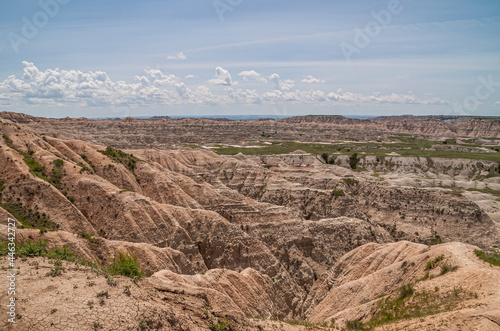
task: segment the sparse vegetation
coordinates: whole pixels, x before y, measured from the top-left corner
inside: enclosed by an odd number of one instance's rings
[[[415,292],[411,286],[412,291],[408,291],[408,287],[404,291],[406,295],[402,296],[403,289],[397,298],[390,296],[383,300],[379,301],[374,316],[365,326],[365,330],[369,330],[381,325],[398,321],[403,319],[416,318],[425,316],[438,314],[447,311],[451,311],[457,308],[462,301],[473,298],[477,295],[473,292],[468,292],[459,287],[445,293],[437,291],[429,292],[427,291]]]
[[[364,330],[364,323],[358,320],[348,320],[346,323],[346,328],[349,330]]]
[[[440,255],[433,260],[427,262],[426,269],[427,270],[433,269],[436,264],[440,261],[444,259],[444,255]]]
[[[82,159],[93,169],[95,168],[94,164],[92,162],[87,156],[88,155],[81,153],[83,154],[79,154]]]
[[[47,214],[38,212],[26,207],[20,202],[15,203],[11,202],[7,202],[3,203],[0,203],[0,207],[6,210],[10,213],[23,225],[18,228],[46,228],[52,230],[57,230],[60,226],[56,223],[51,221],[49,216]]]
[[[104,290],[102,291],[98,293],[97,293],[96,297],[99,298],[109,298],[109,295],[108,290]]]
[[[107,283],[108,285],[113,287],[117,285],[117,281],[112,277],[108,275],[106,281],[107,279]]]
[[[65,269],[62,265],[62,264],[61,260],[56,260],[54,263],[54,267],[51,268],[49,272],[47,272],[45,276],[49,276],[54,277],[62,275],[62,272],[66,270]]]
[[[102,151],[97,151],[109,157],[115,161],[124,165],[131,171],[134,172],[136,165],[137,161],[141,161],[139,159],[135,157],[131,154],[128,154],[120,150],[112,148],[113,147],[107,147],[106,150]]]
[[[63,168],[64,163],[62,159],[57,159],[53,161],[54,166],[53,167],[50,178],[51,183],[55,186],[58,187],[62,178],[64,174],[64,166]]]
[[[443,242],[440,236],[436,234],[434,234],[432,238],[430,238],[428,242],[429,242],[430,245],[435,245],[442,244]]]
[[[86,239],[88,244],[91,248],[97,248],[97,247],[99,243],[98,239],[94,238],[94,235],[89,233],[81,232],[83,233],[78,233],[78,237],[79,236]]]
[[[93,173],[93,171],[85,165],[80,162],[78,162],[77,165],[78,166],[81,168],[80,171],[80,173],[86,172],[91,173]]]
[[[496,197],[500,197],[500,190],[495,190],[488,187],[486,187],[482,189],[472,188],[467,189],[467,191],[474,191],[483,193],[490,194]]]
[[[213,323],[210,327],[210,330],[215,331],[228,331],[232,330],[232,325],[227,318],[222,318],[217,320],[217,324]]]
[[[31,150],[28,151],[28,153],[25,153],[19,150],[17,151],[24,156],[24,161],[29,168],[31,173],[40,178],[52,184],[51,180],[47,178],[45,171],[46,171],[45,167],[41,165],[37,162],[33,156],[34,152]]]
[[[458,266],[451,266],[447,264],[443,264],[441,267],[441,270],[440,275],[443,275],[451,271],[456,271],[458,268]]]

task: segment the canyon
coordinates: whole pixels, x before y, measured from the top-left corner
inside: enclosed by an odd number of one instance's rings
[[[81,259],[106,266],[124,251],[135,257],[145,274],[140,280],[115,275],[114,281],[88,264],[62,261],[64,271],[55,277],[47,276],[55,262],[40,255],[17,259],[19,316],[15,326],[18,330],[111,330],[119,323],[122,330],[274,330],[332,329],[385,330],[500,330],[500,268],[480,258],[481,252],[494,257],[500,246],[500,120],[493,118],[427,117],[385,117],[363,120],[334,116],[304,116],[276,120],[236,121],[199,118],[106,119],[49,119],[4,111],[0,116],[0,193],[1,239],[7,241],[7,218],[18,220],[17,240],[67,248]],[[7,292],[0,293],[0,303],[7,303]],[[2,319],[1,329],[11,327]],[[7,278],[0,282],[7,289]]]

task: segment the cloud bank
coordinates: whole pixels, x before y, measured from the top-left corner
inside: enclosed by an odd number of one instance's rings
[[[410,92],[406,94],[393,93],[384,95],[377,92],[368,95],[359,93],[344,91],[340,88],[335,91],[315,89],[301,89],[296,87],[296,81],[289,79],[283,79],[276,73],[265,76],[253,70],[243,71],[237,74],[242,78],[244,84],[258,83],[259,89],[235,88],[239,83],[233,80],[229,71],[221,67],[215,68],[215,76],[208,80],[208,85],[185,84],[184,79],[188,79],[191,83],[196,76],[190,75],[183,79],[172,74],[166,73],[158,69],[145,69],[142,76],[135,76],[133,82],[113,81],[104,71],[86,72],[75,70],[48,69],[42,72],[31,62],[23,61],[23,72],[21,76],[12,75],[0,82],[0,99],[3,105],[30,104],[60,105],[77,104],[81,106],[98,107],[125,105],[215,105],[238,104],[281,104],[285,102],[306,104],[329,105],[352,103],[379,104],[387,103],[404,104],[447,105],[448,101],[437,98],[420,98]],[[301,80],[302,84],[319,83],[324,82],[310,75]]]

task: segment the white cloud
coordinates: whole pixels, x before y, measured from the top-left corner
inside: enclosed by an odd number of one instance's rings
[[[236,103],[239,104],[258,104],[262,103],[262,99],[256,90],[251,90],[245,89],[247,90],[240,89],[234,90],[231,88],[227,88],[227,92],[230,99]]]
[[[24,61],[23,72],[19,79],[14,74],[0,82],[0,101],[15,111],[17,105],[27,104],[32,105],[52,105],[77,104],[89,106],[138,105],[208,105],[231,104],[264,104],[293,103],[328,105],[355,103],[378,104],[390,103],[402,104],[447,105],[449,101],[429,96],[421,98],[409,92],[405,94],[392,93],[384,95],[378,92],[366,94],[345,91],[339,88],[334,91],[329,91],[318,89],[305,90],[295,89],[295,80],[281,80],[277,73],[265,77],[254,71],[243,71],[238,74],[242,78],[273,82],[275,86],[264,85],[268,90],[233,89],[237,82],[233,81],[228,70],[218,66],[215,70],[215,78],[209,80],[209,83],[226,87],[224,91],[203,85],[198,86],[188,85],[179,77],[156,69],[145,69],[143,75],[135,76],[133,82],[113,81],[104,71],[86,72],[71,70],[48,69],[41,72],[33,63]],[[186,78],[196,77],[189,74]]]
[[[324,83],[327,81],[320,79],[313,77],[315,76],[310,75],[308,75],[300,82],[305,83]]]
[[[196,78],[199,76],[191,75],[187,75],[186,74],[185,79],[189,79]]]
[[[187,59],[186,55],[182,52],[180,52],[174,55],[167,56],[167,60],[185,60]]]
[[[245,81],[248,81],[249,79],[253,79],[260,82],[267,83],[267,79],[265,77],[253,70],[249,71],[243,71],[238,74],[239,76],[243,77],[244,82]]]
[[[274,73],[269,76],[268,75],[268,79],[274,82],[276,87],[276,90],[285,91],[291,90],[295,85],[295,81],[291,80],[287,79],[289,80],[282,81],[280,80],[280,76],[276,73]]]
[[[208,81],[210,83],[214,85],[232,86],[233,84],[231,76],[229,72],[221,67],[217,67],[215,70],[215,78]]]

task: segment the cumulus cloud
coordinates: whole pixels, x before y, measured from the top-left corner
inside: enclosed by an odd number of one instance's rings
[[[250,78],[259,82],[267,83],[267,79],[263,76],[257,72],[253,70],[249,71],[243,71],[238,74],[238,75],[242,77],[244,81],[249,81]]]
[[[230,99],[234,102],[238,104],[260,104],[262,101],[262,99],[256,90],[251,90],[245,89],[247,90],[240,89],[234,90],[231,88],[227,88],[227,93]]]
[[[288,79],[283,81],[281,79],[280,81],[280,77],[277,73],[273,73],[267,78],[271,81],[275,83],[276,89],[276,90],[285,91],[291,90],[295,85],[295,81]]]
[[[188,85],[181,78],[158,69],[146,69],[142,75],[135,76],[132,82],[114,81],[103,71],[85,72],[73,70],[48,69],[41,71],[33,63],[24,61],[22,75],[12,75],[0,82],[0,103],[15,110],[16,105],[23,104],[36,105],[40,104],[53,105],[76,104],[92,107],[98,106],[133,105],[199,105],[240,104],[272,104],[295,103],[328,105],[354,103],[446,105],[448,101],[434,97],[420,98],[410,92],[403,94],[394,93],[384,94],[377,92],[366,94],[345,91],[339,88],[334,91],[327,91],[319,89],[304,90],[296,89],[294,80],[282,80],[277,73],[265,77],[254,71],[243,71],[238,74],[242,79],[272,82],[276,86],[263,85],[263,89],[258,90],[233,88],[238,83],[233,81],[229,72],[221,67],[215,68],[215,77],[209,83],[226,87],[223,91],[202,85],[198,86]],[[185,78],[191,78],[195,76],[189,75]]]
[[[174,55],[167,56],[167,60],[185,60],[187,59],[186,55],[182,52],[180,52]]]
[[[232,86],[233,84],[231,76],[229,72],[221,67],[217,67],[215,70],[215,78],[208,81],[210,83],[214,85]]]
[[[310,75],[308,75],[300,82],[305,83],[324,83],[327,81],[320,79],[313,77],[315,76]]]

